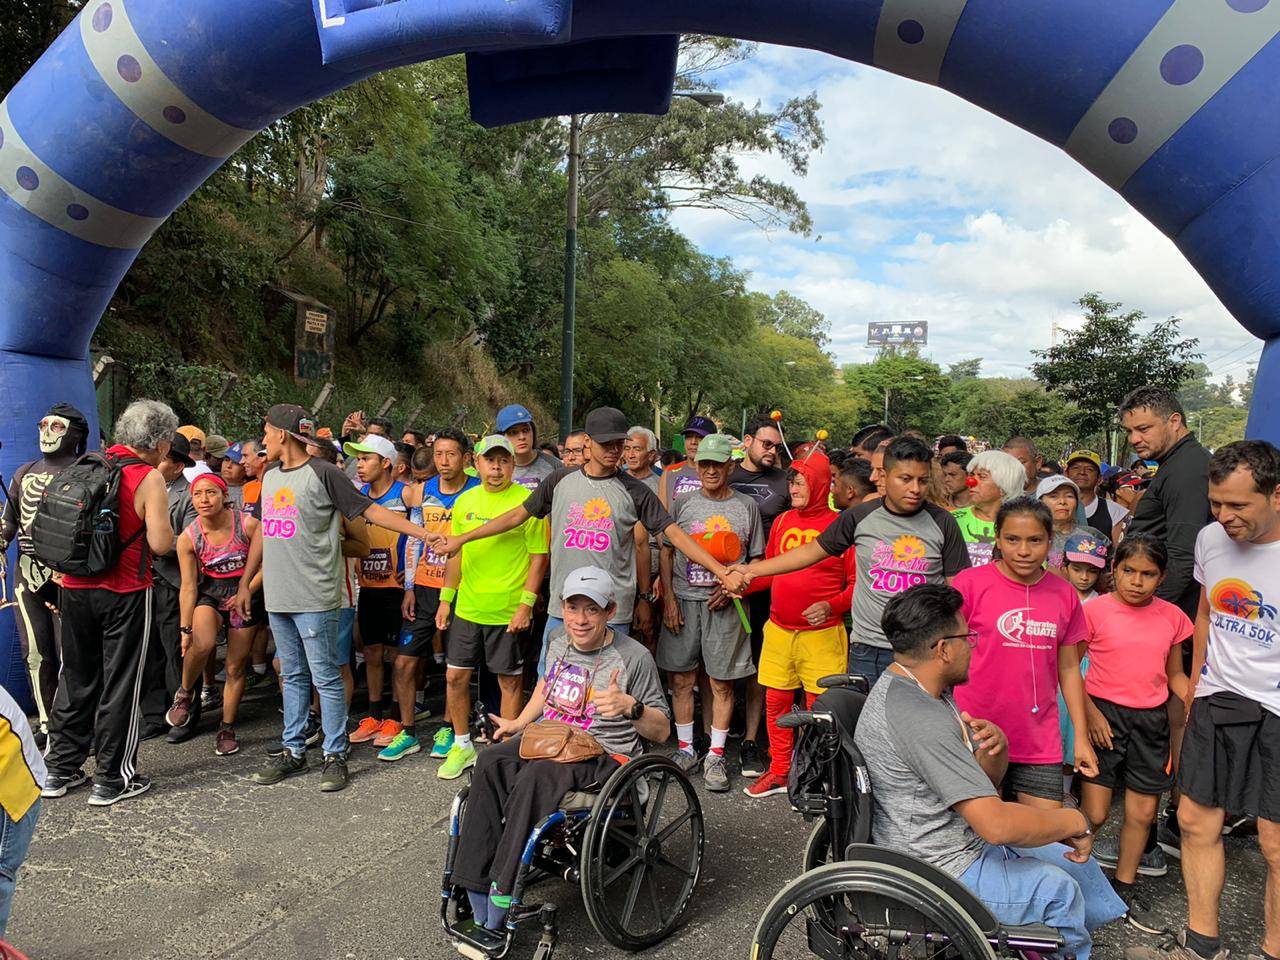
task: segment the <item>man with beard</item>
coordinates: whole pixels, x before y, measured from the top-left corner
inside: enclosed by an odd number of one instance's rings
[[[38,714],[39,725],[34,734],[42,749],[47,738],[49,713],[57,687],[60,663],[55,633],[60,628],[55,610],[59,605],[58,586],[52,579],[52,572],[38,561],[33,553],[30,531],[41,496],[53,477],[85,451],[88,428],[86,417],[72,405],[59,403],[52,406],[38,424],[40,458],[20,466],[11,481],[0,530],[0,548],[6,548],[17,534],[18,561],[14,580],[18,622],[24,660],[28,663],[32,691]]]

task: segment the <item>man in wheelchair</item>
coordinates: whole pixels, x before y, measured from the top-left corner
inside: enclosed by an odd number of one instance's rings
[[[1088,819],[1076,808],[1044,809],[1001,800],[1000,785],[1008,763],[1006,737],[995,724],[959,711],[949,691],[967,679],[974,637],[961,612],[962,594],[946,585],[920,585],[894,598],[885,609],[882,626],[894,652],[894,661],[872,688],[857,723],[855,741],[870,774],[873,801],[872,834],[876,845],[908,852],[950,874],[974,892],[1001,923],[1009,925],[1044,924],[1056,928],[1078,960],[1089,958],[1094,928],[1124,915],[1125,907],[1090,856],[1093,840]]]
[[[597,789],[623,761],[643,753],[642,738],[663,743],[670,734],[670,717],[655,662],[643,645],[607,626],[616,609],[615,587],[608,573],[597,567],[582,567],[571,572],[564,583],[562,605],[564,629],[549,638],[546,673],[522,713],[514,721],[493,717],[495,745],[482,752],[475,767],[453,867],[452,882],[466,889],[476,923],[494,931],[504,925],[523,849],[535,824],[556,809],[567,792]],[[531,726],[543,720],[561,722],[592,735],[604,753],[574,762],[521,758],[521,746]]]

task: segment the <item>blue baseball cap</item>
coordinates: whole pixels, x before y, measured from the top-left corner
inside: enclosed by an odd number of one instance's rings
[[[534,424],[534,418],[528,409],[518,404],[512,404],[503,408],[498,412],[496,420],[496,430],[500,433],[504,433],[508,430],[520,424]]]
[[[235,463],[240,464],[243,460],[243,444],[240,442],[236,442],[229,445],[225,454],[225,458],[230,460]]]

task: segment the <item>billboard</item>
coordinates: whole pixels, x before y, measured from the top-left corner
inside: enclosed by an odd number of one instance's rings
[[[868,322],[867,345],[873,346],[913,344],[926,345],[928,341],[928,321],[917,322]]]

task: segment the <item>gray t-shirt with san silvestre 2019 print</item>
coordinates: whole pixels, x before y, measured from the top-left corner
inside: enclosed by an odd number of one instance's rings
[[[842,556],[851,545],[856,547],[857,578],[853,595],[851,612],[853,641],[884,649],[891,648],[880,625],[884,609],[893,597],[915,586],[926,583],[940,584],[971,565],[969,555],[957,521],[944,509],[928,502],[913,514],[894,513],[882,499],[848,508],[818,536],[817,541],[830,556]]]
[[[726,499],[712,499],[701,487],[677,497],[672,513],[676,524],[696,540],[719,531],[731,531],[737,536],[740,547],[738,556],[727,562],[741,562],[762,556],[764,552],[763,526],[759,510],[754,500],[747,495],[731,489]],[[718,583],[713,574],[703,566],[692,561],[677,549],[674,556],[672,587],[675,597],[685,600],[704,600],[709,599]]]
[[[652,656],[644,646],[627,636],[611,631],[613,639],[597,650],[585,652],[575,647],[561,627],[548,641],[543,718],[568,723],[593,735],[607,753],[637,756],[643,751],[643,743],[632,721],[620,716],[613,717],[597,716],[594,700],[596,692],[607,689],[616,670],[619,688],[645,705],[670,715],[657,668]]]
[[[341,554],[340,515],[352,519],[361,516],[373,501],[356,489],[343,471],[322,459],[312,458],[302,465],[286,470],[277,463],[269,465],[263,476],[261,498],[263,547],[263,582],[266,610],[278,613],[323,612],[340,608],[343,600],[344,564]]]
[[[949,694],[943,699],[934,698],[909,679],[887,670],[869,693],[858,720],[854,739],[867,765],[873,796],[872,840],[878,845],[900,850],[925,860],[957,878],[980,856],[986,844],[952,807],[962,801],[997,795],[991,781],[976,761],[962,727],[959,712]]]
[[[557,609],[565,580],[574,569],[585,566],[598,566],[609,573],[615,585],[617,610],[610,622],[616,624],[631,623],[636,593],[634,526],[639,521],[651,532],[661,531],[671,524],[671,518],[652,491],[640,481],[624,472],[616,472],[606,477],[592,477],[576,467],[559,469],[544,479],[523,505],[531,516],[551,518],[550,560],[550,594],[553,611]]]

